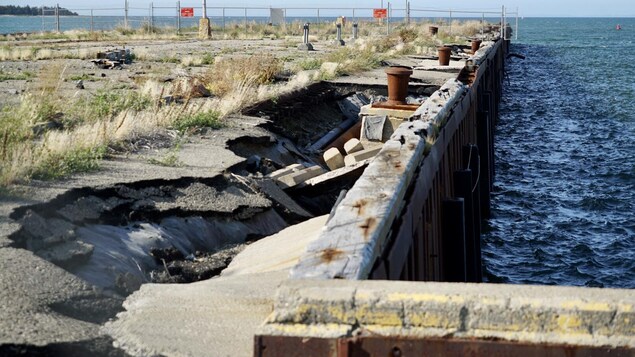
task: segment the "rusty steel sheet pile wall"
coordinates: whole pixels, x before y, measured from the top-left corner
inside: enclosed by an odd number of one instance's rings
[[[479,241],[481,212],[488,212],[489,195],[493,173],[493,119],[497,114],[504,62],[504,41],[487,42],[468,62],[464,83],[456,79],[450,79],[415,112],[409,122],[400,125],[337,208],[318,239],[311,244],[291,273],[291,279],[378,279],[432,281],[480,281],[480,254]],[[456,244],[444,245],[444,234],[457,223],[449,218],[456,215],[445,208],[447,199],[451,199],[465,195],[462,205],[469,204],[462,215],[468,224],[464,250],[456,249]],[[471,255],[465,259],[459,259],[458,263],[466,273],[456,273],[452,267],[456,265],[457,255],[465,255],[465,251]],[[475,172],[472,176],[453,177],[457,171]],[[462,186],[456,185],[465,180],[471,181]]]

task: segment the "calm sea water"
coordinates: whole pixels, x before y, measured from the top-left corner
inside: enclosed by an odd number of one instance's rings
[[[635,37],[635,19],[570,19],[525,19],[520,22],[520,39],[512,44],[511,51],[526,56],[526,60],[514,59],[509,63],[496,139],[496,175],[493,197],[493,217],[482,240],[487,280],[494,282],[635,288],[635,54],[632,50]],[[614,28],[621,23],[621,32]]]

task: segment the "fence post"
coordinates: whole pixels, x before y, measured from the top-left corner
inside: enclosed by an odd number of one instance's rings
[[[244,13],[244,19],[245,31],[247,34],[247,9],[245,6]]]
[[[410,1],[407,1],[406,4],[406,23],[409,24],[410,24]]]
[[[386,21],[387,29],[386,27],[387,35],[391,34],[390,33],[390,27],[391,9],[391,4],[389,1],[387,4],[387,12]]]
[[[452,34],[452,11],[449,11],[449,34]]]
[[[222,28],[224,32],[225,30],[225,9],[223,6],[222,11]]]
[[[94,22],[93,9],[91,9],[91,13],[90,17],[91,15],[90,22],[90,31],[91,33],[94,32]]]
[[[56,30],[59,34],[60,30],[60,24],[59,9],[59,4],[56,4],[55,12],[56,20]]]
[[[180,1],[177,1],[176,4],[177,9],[176,13],[177,21],[177,35],[179,35],[180,34],[181,26],[180,11],[181,7],[180,5]]]
[[[319,25],[321,21],[320,20],[320,10],[318,7],[317,12],[317,19],[318,27],[319,29]]]
[[[128,9],[128,0],[125,0],[124,11],[124,25],[125,29],[128,29],[129,24],[128,23]]]
[[[482,21],[481,32],[481,36],[485,35],[484,34],[484,22],[485,20],[484,13],[482,13]]]
[[[354,23],[356,22],[355,9],[354,7],[352,10],[353,23],[354,21]]]
[[[150,2],[149,7],[149,21],[148,33],[154,32],[153,31],[153,4],[154,3]]]
[[[356,22],[352,24],[353,28],[353,39],[357,39],[358,37],[358,23]]]

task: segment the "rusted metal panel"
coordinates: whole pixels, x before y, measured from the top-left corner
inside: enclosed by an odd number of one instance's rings
[[[293,357],[316,356],[332,357],[341,356],[350,356],[350,351],[348,348],[349,342],[345,340],[314,338],[279,336],[255,336],[254,356],[259,357]],[[345,347],[338,348],[338,344],[343,344]]]
[[[533,344],[498,340],[494,341],[490,340],[442,338],[405,338],[397,336],[363,336],[351,338],[329,339],[270,336],[256,336],[254,356],[260,357],[279,356],[359,357],[378,356],[401,357],[410,356],[433,357],[506,357],[510,356],[519,357],[618,357],[635,356],[635,350],[626,348],[578,346],[547,344]]]

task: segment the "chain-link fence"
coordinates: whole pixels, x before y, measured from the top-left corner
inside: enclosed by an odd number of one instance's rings
[[[368,21],[382,21],[390,32],[391,23],[431,21],[448,27],[448,32],[452,33],[452,21],[459,19],[472,19],[497,23],[509,23],[509,17],[515,17],[515,35],[518,36],[518,10],[508,13],[504,6],[500,9],[474,10],[413,8],[408,1],[404,8],[393,7],[387,2],[386,18],[379,20],[373,17],[376,8],[364,7],[341,7],[335,8],[313,7],[286,7],[282,8],[264,7],[223,7],[207,6],[206,13],[213,27],[221,31],[237,25],[246,25],[251,22],[260,23],[268,23],[273,25],[296,22],[318,24],[331,23],[342,17],[353,23]],[[183,6],[179,0],[171,4],[163,3],[157,6],[151,1],[146,7],[132,6],[125,0],[122,8],[100,8],[66,9],[78,14],[78,16],[60,16],[59,5],[52,8],[41,8],[41,24],[31,22],[15,25],[14,30],[5,32],[40,32],[78,30],[100,31],[118,29],[129,30],[146,29],[150,30],[155,29],[173,30],[177,32],[194,31],[203,12],[202,6]]]

